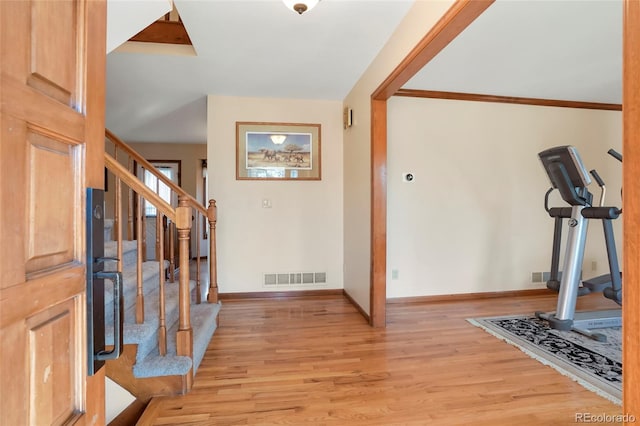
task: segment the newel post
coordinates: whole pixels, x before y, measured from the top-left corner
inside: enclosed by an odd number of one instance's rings
[[[216,242],[216,233],[217,211],[216,201],[211,198],[207,211],[207,216],[209,223],[209,277],[210,283],[207,301],[210,303],[218,303],[217,267]]]
[[[193,357],[193,334],[190,319],[189,252],[190,233],[191,221],[191,210],[186,197],[180,195],[176,215],[176,225],[178,233],[179,256],[179,325],[177,335],[177,355]]]

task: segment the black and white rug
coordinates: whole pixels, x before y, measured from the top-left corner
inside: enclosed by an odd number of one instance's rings
[[[621,405],[622,391],[622,339],[620,327],[597,330],[607,336],[607,342],[599,342],[574,332],[566,332],[550,329],[545,322],[533,316],[514,316],[468,319],[470,323],[515,346],[533,358],[553,368],[616,404]]]

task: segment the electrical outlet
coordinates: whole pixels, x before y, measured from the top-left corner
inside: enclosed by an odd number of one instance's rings
[[[596,271],[597,269],[597,261],[593,260],[595,261],[592,261],[591,265],[591,269],[592,271]]]
[[[397,280],[399,277],[399,273],[398,269],[392,269],[391,277],[393,280]]]

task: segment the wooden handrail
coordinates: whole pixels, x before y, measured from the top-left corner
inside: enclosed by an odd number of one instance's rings
[[[158,351],[161,356],[167,355],[168,325],[167,299],[165,293],[165,246],[169,246],[169,272],[172,283],[176,274],[176,247],[179,253],[178,260],[179,271],[178,278],[178,329],[175,333],[176,351],[177,355],[193,358],[193,326],[191,322],[190,247],[192,234],[191,229],[195,215],[197,268],[196,277],[196,303],[200,303],[202,291],[200,284],[200,214],[209,220],[210,233],[209,238],[209,273],[210,279],[207,298],[208,303],[218,303],[218,294],[215,246],[215,225],[216,219],[215,200],[210,200],[207,210],[201,204],[161,173],[150,163],[107,130],[106,135],[115,145],[115,157],[105,152],[104,156],[107,169],[115,176],[116,186],[115,207],[118,211],[116,233],[119,263],[118,267],[122,270],[122,234],[123,228],[120,213],[122,209],[122,181],[126,184],[136,200],[130,200],[128,208],[135,206],[136,232],[136,276],[135,319],[138,324],[144,323],[145,286],[153,284],[150,280],[145,284],[143,265],[146,251],[142,245],[145,234],[145,221],[144,204],[148,202],[155,207],[156,257],[158,261],[158,326],[157,331]],[[131,170],[122,164],[128,159],[116,156],[120,149],[128,156],[129,164],[135,161],[155,176],[158,182],[163,181],[178,197],[178,205],[174,207],[158,195],[158,183],[152,189]],[[182,383],[183,388],[190,389],[193,382],[193,368],[184,377]],[[169,235],[165,239],[164,218],[168,221]],[[129,229],[128,233],[133,234],[133,229]]]
[[[189,205],[197,210],[205,216],[207,215],[207,209],[193,197],[163,174],[158,172],[153,165],[110,131],[105,128],[105,136],[119,149],[121,149],[131,156],[134,160],[143,166],[143,167],[166,185],[180,197],[185,197]]]
[[[187,208],[195,210],[196,232],[197,271],[196,276],[198,296],[196,302],[201,303],[200,279],[199,228],[199,214],[209,221],[209,275],[210,279],[207,299],[208,303],[218,303],[217,266],[215,234],[216,228],[216,209],[215,200],[209,200],[208,208],[206,208],[192,196],[186,192],[167,177],[158,171],[155,166],[106,128],[105,136],[114,146],[116,154],[120,149],[128,155],[129,170],[117,160],[105,152],[105,163],[108,169],[120,180],[124,181],[130,189],[130,194],[134,191],[152,204],[169,220],[168,229],[169,235],[167,244],[169,251],[169,274],[170,282],[174,281],[176,264],[174,252],[175,248],[175,235],[184,234],[184,227],[181,233],[177,222],[179,218],[178,210],[185,212]],[[141,165],[144,170],[149,172],[157,178],[157,182],[162,182],[178,196],[181,209],[175,208],[161,198],[157,192],[147,186],[143,181],[139,179],[131,169],[134,161]],[[130,211],[128,231],[131,239],[132,232],[131,213]],[[180,247],[180,251],[185,249],[188,254],[190,242]],[[133,200],[129,200],[129,210],[133,204]],[[181,258],[179,266],[183,266]]]
[[[148,187],[134,175],[118,162],[109,154],[105,153],[105,164],[108,170],[112,172],[117,177],[127,184],[131,188],[136,192],[152,203],[161,213],[167,216],[170,220],[175,221],[176,215],[174,208]]]

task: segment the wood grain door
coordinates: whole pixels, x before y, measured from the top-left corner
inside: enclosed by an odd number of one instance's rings
[[[104,371],[87,378],[85,272],[85,187],[103,187],[104,171],[104,87],[106,7],[103,0],[1,0],[0,5],[0,341],[0,425],[99,424],[104,424]]]

